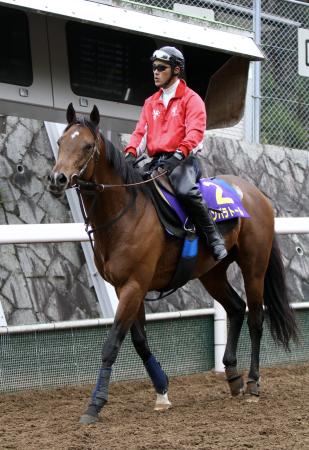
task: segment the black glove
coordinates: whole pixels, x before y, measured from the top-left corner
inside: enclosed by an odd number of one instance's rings
[[[178,149],[171,157],[161,162],[160,166],[170,174],[180,163],[184,158],[184,156]]]
[[[134,166],[137,158],[130,152],[127,152],[125,156],[125,159],[128,164],[132,165],[133,168]]]

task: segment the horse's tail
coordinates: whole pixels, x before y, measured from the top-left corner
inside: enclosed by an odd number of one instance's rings
[[[294,312],[289,305],[285,275],[280,249],[276,238],[274,238],[271,251],[270,258],[264,281],[264,300],[265,308],[270,324],[270,328],[271,334],[275,342],[281,342],[286,350],[289,350],[289,343],[292,338],[296,343],[298,340],[298,329]]]

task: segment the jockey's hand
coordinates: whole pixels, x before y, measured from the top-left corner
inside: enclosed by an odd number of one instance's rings
[[[128,164],[132,165],[133,168],[135,164],[137,159],[131,152],[127,152],[125,156],[125,159]]]
[[[160,166],[170,174],[180,163],[184,158],[184,157],[179,150],[178,151],[174,153],[171,157],[163,161],[161,165],[160,163]]]

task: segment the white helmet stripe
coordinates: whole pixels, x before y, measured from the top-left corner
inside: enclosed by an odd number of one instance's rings
[[[169,61],[170,59],[170,55],[167,53],[161,50],[156,50],[153,54],[153,58],[161,59]]]

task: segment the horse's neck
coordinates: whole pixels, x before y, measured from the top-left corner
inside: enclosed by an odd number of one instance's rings
[[[93,195],[83,195],[83,200],[86,212],[92,228],[98,228],[107,233],[112,232],[114,237],[116,234],[116,230],[121,233],[121,223],[126,221],[124,215],[117,220],[118,227],[113,227],[113,231],[107,225],[106,229],[101,226],[111,222],[122,213],[130,203],[133,195],[127,189],[120,187],[106,187],[103,192],[99,192]],[[116,173],[114,169],[108,166],[106,161],[105,161],[98,164],[94,175],[91,181],[97,184],[101,184],[106,186],[115,185],[123,185],[124,183],[121,177]]]

